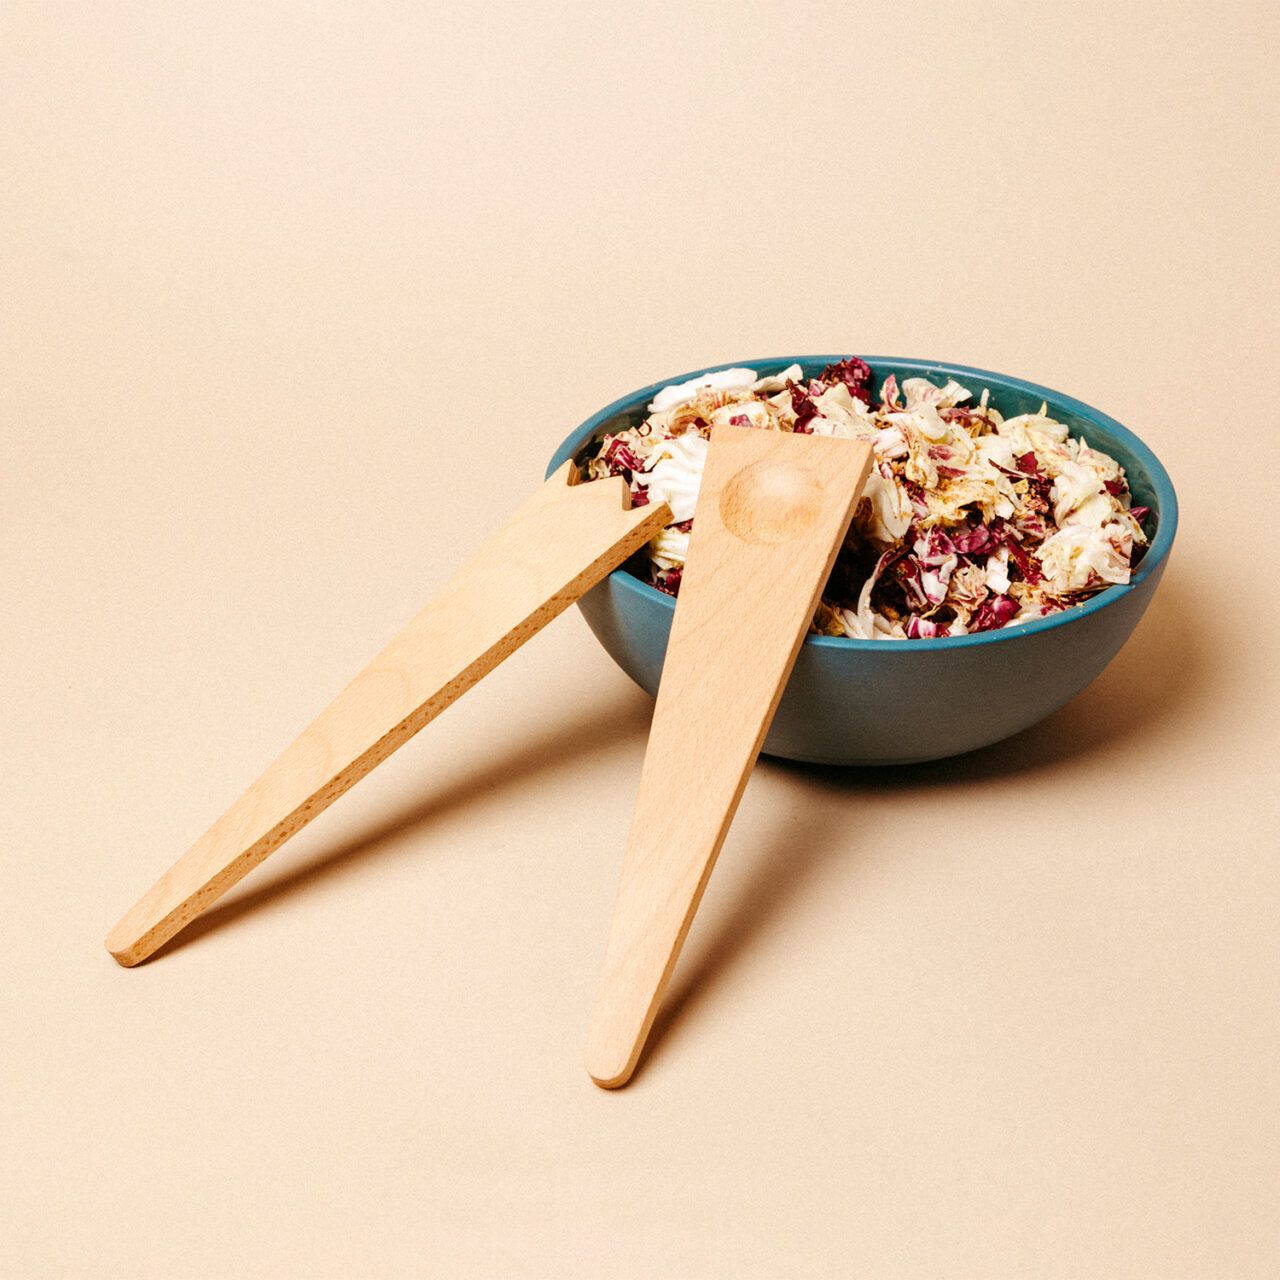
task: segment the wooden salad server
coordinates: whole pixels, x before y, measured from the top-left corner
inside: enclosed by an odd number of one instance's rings
[[[608,1089],[626,1084],[635,1067],[709,877],[871,468],[872,450],[863,442],[726,425],[713,430],[641,778],[587,1052],[587,1070],[597,1084]]]
[[[551,620],[662,529],[672,516],[664,503],[631,508],[629,488],[620,476],[579,484],[575,464],[566,461],[541,487],[200,839],[121,919],[106,938],[106,947],[121,965],[134,966],[151,954]]]

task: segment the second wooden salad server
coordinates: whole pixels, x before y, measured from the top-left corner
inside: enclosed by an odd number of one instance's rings
[[[869,472],[872,449],[864,442],[727,425],[713,430],[642,772],[587,1053],[587,1068],[596,1084],[610,1089],[626,1083],[633,1072],[697,908]]]
[[[105,940],[109,952],[125,967],[145,959],[546,624],[658,532],[672,518],[665,503],[631,508],[629,488],[620,476],[580,484],[571,460],[551,475],[538,490],[230,808],[119,921]]]

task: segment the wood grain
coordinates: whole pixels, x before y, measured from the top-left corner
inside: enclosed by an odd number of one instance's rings
[[[868,474],[872,450],[862,442],[724,426],[714,429],[643,769],[587,1052],[587,1071],[602,1088],[620,1087],[632,1075],[683,943]]]
[[[106,948],[125,967],[144,960],[523,643],[660,530],[671,516],[664,503],[631,509],[629,489],[620,477],[579,484],[572,463],[565,463],[484,545],[479,552],[110,931]]]

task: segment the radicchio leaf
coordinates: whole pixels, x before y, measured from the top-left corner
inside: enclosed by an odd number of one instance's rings
[[[968,628],[971,633],[995,629],[1003,626],[1015,616],[1019,609],[1017,602],[1008,596],[996,594],[988,596],[973,614]]]
[[[851,395],[870,408],[871,394],[870,386],[872,374],[869,364],[856,357],[850,357],[824,368],[820,376],[824,391],[842,382],[848,387]]]
[[[655,571],[652,579],[653,585],[663,592],[672,596],[677,596],[681,582],[683,570],[680,566],[671,569]]]
[[[818,411],[807,389],[793,381],[789,381],[787,387],[791,397],[793,411],[796,415],[796,421],[793,428],[794,433],[812,434],[811,420],[818,415]]]
[[[916,614],[911,614],[906,623],[906,636],[911,639],[944,637],[950,635],[950,630],[945,624],[941,624],[929,619],[923,618]]]

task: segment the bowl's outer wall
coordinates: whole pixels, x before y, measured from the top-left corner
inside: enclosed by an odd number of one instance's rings
[[[954,755],[990,744],[1028,727],[1060,708],[1096,677],[1119,650],[1146,609],[1164,565],[1108,608],[1063,626],[992,648],[978,646],[935,653],[904,649],[886,640],[883,653],[803,645],[763,749],[769,754],[796,760],[838,765],[875,765],[909,763]],[[654,608],[609,577],[579,602],[581,612],[604,648],[627,674],[650,694],[656,694],[674,613]]]
[[[1131,587],[1115,590],[1105,607],[1077,610],[1068,625],[1014,629],[987,643],[963,645],[932,642],[804,643],[764,746],[765,753],[797,760],[836,765],[886,765],[937,759],[979,748],[1023,730],[1060,708],[1101,673],[1137,625],[1163,575],[1176,516],[1176,503],[1168,478],[1148,452],[1149,463],[1117,433],[1124,429],[1078,401],[995,374],[935,362],[872,360],[877,383],[891,372],[903,376],[955,377],[976,391],[991,386],[993,403],[1006,416],[1036,410],[1047,395],[1051,415],[1124,465],[1136,503],[1151,506],[1163,532],[1161,556],[1142,567]],[[580,600],[579,607],[600,643],[624,671],[650,694],[656,694],[674,612],[670,600],[618,570]],[[548,471],[578,452],[589,438],[642,420],[652,387],[603,410],[564,441]],[[785,368],[793,358],[740,362],[765,374]],[[799,357],[807,376],[814,374],[833,357]]]

